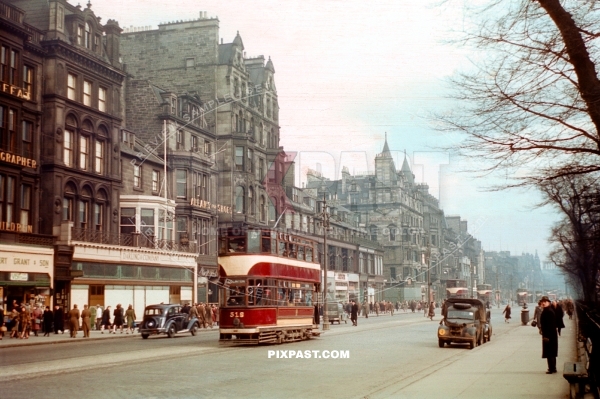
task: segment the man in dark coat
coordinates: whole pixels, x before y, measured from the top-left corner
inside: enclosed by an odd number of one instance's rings
[[[80,325],[79,327],[80,312],[77,306],[77,304],[73,304],[73,309],[70,310],[68,314],[70,323],[69,326],[71,337],[72,338],[76,338],[78,332]]]
[[[56,304],[54,314],[54,334],[58,334],[59,331],[64,334],[64,312],[62,308]]]
[[[540,316],[540,321],[543,343],[543,349],[542,358],[547,358],[548,368],[547,374],[557,373],[556,364],[556,360],[558,349],[558,339],[556,321],[556,316],[549,300],[548,296],[543,296],[541,300],[542,312]]]
[[[351,320],[353,324],[353,326],[357,326],[358,310],[358,306],[355,301],[352,301],[351,318]]]
[[[552,303],[553,307],[554,312],[555,310],[557,328],[558,336],[562,335],[561,334],[561,329],[565,328],[565,325],[563,320],[564,314],[564,313],[561,302],[557,302],[555,301]]]

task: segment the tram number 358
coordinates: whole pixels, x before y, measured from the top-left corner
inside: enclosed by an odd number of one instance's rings
[[[235,317],[242,318],[244,317],[244,312],[230,312],[230,317],[233,318]]]

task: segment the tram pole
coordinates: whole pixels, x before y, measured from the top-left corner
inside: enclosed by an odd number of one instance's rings
[[[330,224],[329,217],[327,210],[326,197],[326,193],[324,193],[323,196],[322,222],[323,226],[323,255],[324,257],[323,261],[324,269],[323,308],[323,330],[329,330],[330,326],[329,324],[328,313],[327,301],[328,293],[328,257],[327,236],[327,232]]]

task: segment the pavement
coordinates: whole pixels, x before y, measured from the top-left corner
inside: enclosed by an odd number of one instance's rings
[[[426,375],[421,374],[405,381],[385,387],[369,396],[371,398],[405,398],[424,397],[422,392],[428,392],[432,397],[481,398],[569,398],[569,385],[562,375],[564,362],[577,360],[575,320],[564,319],[566,327],[559,338],[559,351],[557,361],[558,374],[545,374],[547,367],[546,360],[541,358],[542,347],[541,336],[536,328],[520,325],[520,314],[517,310],[510,324],[505,325],[502,317],[495,308],[492,317],[494,321],[494,333],[491,342],[469,351],[466,356],[458,356],[439,362],[432,367]],[[68,331],[63,334],[52,334],[45,338],[41,332],[37,337],[32,335],[27,339],[12,339],[5,337],[0,342],[0,349],[26,346],[76,343],[82,340],[108,340],[134,338],[140,338],[139,333],[131,334],[122,333],[112,334],[92,330],[90,338],[84,338],[81,330],[75,339],[71,338]],[[216,329],[200,329],[200,334]],[[432,385],[432,378],[443,383]],[[458,349],[457,354],[463,353],[464,349]],[[451,347],[439,350],[453,350]],[[401,312],[396,314],[403,317]]]

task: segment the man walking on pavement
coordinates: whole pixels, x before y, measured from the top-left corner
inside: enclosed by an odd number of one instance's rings
[[[353,326],[357,326],[358,310],[358,306],[355,301],[352,301],[351,316],[351,320],[353,324]]]
[[[542,348],[543,346],[542,358],[547,358],[548,369],[546,373],[547,374],[557,373],[556,364],[556,360],[558,349],[558,339],[555,313],[550,305],[550,301],[547,296],[543,296],[541,300],[541,305],[543,309],[540,318],[542,337]]]
[[[80,312],[78,308],[77,309],[77,304],[73,304],[73,309],[70,310],[68,314],[69,315],[70,327],[69,325],[71,338],[76,338],[77,333],[79,329],[79,324]]]
[[[99,303],[97,306],[96,304],[96,330],[100,330],[101,328],[101,324],[103,312],[103,310]]]
[[[88,307],[87,303],[86,305],[85,303],[83,311],[81,313],[82,323],[82,327],[84,335],[84,338],[89,338],[90,336],[91,322],[91,312],[88,308]]]

